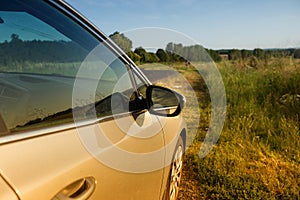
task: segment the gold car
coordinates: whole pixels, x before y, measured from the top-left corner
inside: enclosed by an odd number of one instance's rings
[[[176,199],[178,193],[182,167],[182,160],[185,148],[186,128],[181,112],[185,100],[183,96],[169,89],[153,85],[128,57],[108,38],[97,28],[65,2],[58,0],[5,0],[0,3],[0,168],[0,199],[7,200],[19,199],[24,200],[40,200],[51,199],[55,200],[110,199]]]

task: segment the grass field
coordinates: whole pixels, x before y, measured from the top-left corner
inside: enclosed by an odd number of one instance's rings
[[[210,115],[210,98],[204,82],[193,68],[186,69],[183,63],[172,66],[186,78],[194,89],[199,101],[199,107],[201,118],[197,134],[191,146],[186,153],[183,181],[179,199],[300,199],[300,141],[299,129],[300,117],[300,61],[286,58],[268,60],[268,63],[262,62],[254,69],[240,62],[223,61],[217,65],[223,78],[227,99],[227,112],[225,124],[219,140],[209,155],[201,159],[197,156],[209,125]],[[185,117],[189,126],[195,121],[191,120],[193,114],[185,111]]]

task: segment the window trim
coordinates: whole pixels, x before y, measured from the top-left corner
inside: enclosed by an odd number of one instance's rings
[[[28,131],[13,133],[8,135],[0,136],[0,145],[2,145],[21,141],[39,137],[50,135],[63,132],[65,131],[74,130],[78,128],[86,127],[87,126],[94,125],[108,121],[114,120],[116,118],[121,118],[129,116],[133,114],[131,112],[127,112],[125,113],[124,113],[113,115],[103,117],[95,119],[91,119],[78,122],[70,123],[65,124],[56,126]]]

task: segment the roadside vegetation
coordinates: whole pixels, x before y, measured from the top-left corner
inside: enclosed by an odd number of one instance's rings
[[[187,151],[186,156],[184,174],[180,199],[300,199],[300,137],[299,133],[300,101],[300,61],[289,58],[269,58],[268,64],[258,60],[256,69],[240,61],[223,61],[217,64],[223,78],[227,97],[227,118],[220,139],[208,156],[202,159],[197,156],[209,123],[209,103],[203,102],[200,98],[201,121],[197,136],[192,145]],[[188,80],[197,81],[195,72],[187,70],[184,73]],[[200,77],[197,82],[191,85],[204,84]],[[206,91],[198,91],[202,95],[209,95]],[[190,114],[186,113],[187,121]],[[250,58],[247,62],[251,62]]]
[[[186,88],[178,87],[179,81],[173,77],[160,77],[163,73],[156,70],[165,70],[172,69],[182,74],[192,87],[198,99],[199,105],[195,108],[189,103],[183,113],[185,117],[188,127],[197,128],[197,134],[185,155],[185,162],[179,199],[188,200],[193,199],[197,200],[202,199],[300,199],[300,87],[300,49],[267,49],[239,50],[235,49],[218,51],[206,49],[198,45],[186,47],[180,44],[169,43],[165,50],[160,49],[155,53],[149,53],[141,47],[127,53],[147,74],[147,70],[155,70],[152,76],[154,83],[168,86],[181,92],[188,98],[190,94]],[[188,60],[199,61],[208,61],[209,59],[203,53],[203,49],[214,60],[222,76],[226,92],[227,102],[227,110],[225,123],[220,137],[213,149],[206,157],[200,159],[198,155],[204,138],[208,129],[211,115],[209,93],[204,81]],[[198,125],[195,121],[196,112],[200,112],[201,117]]]
[[[207,157],[200,159],[198,155],[201,145],[209,126],[210,114],[210,101],[209,94],[204,82],[198,73],[191,66],[187,67],[185,63],[172,63],[172,68],[186,78],[196,93],[199,103],[199,110],[189,106],[184,112],[185,118],[189,127],[195,128],[195,112],[200,111],[201,117],[197,133],[192,144],[186,153],[182,185],[179,199],[283,199],[300,199],[300,137],[299,133],[300,119],[300,60],[289,57],[277,57],[269,58],[266,65],[265,59],[258,59],[255,68],[250,65],[253,57],[243,60],[229,60],[218,62],[217,66],[223,78],[227,99],[227,112],[225,124],[218,142]],[[160,72],[158,70],[166,70],[171,63],[165,65],[152,63],[141,65],[142,69],[149,73],[147,70],[155,70],[153,75],[149,74],[155,83],[173,88],[184,94],[189,95],[186,88],[178,88],[179,80],[169,75],[166,79],[154,76]]]

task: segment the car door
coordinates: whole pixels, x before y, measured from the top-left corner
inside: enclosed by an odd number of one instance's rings
[[[3,199],[18,200],[18,198],[14,191],[12,189],[2,177],[0,177],[0,188],[2,200]]]
[[[66,5],[52,1],[30,1],[12,0],[0,3],[0,156],[1,189],[9,185],[19,199],[157,199],[161,198],[164,160],[164,137],[160,122],[145,109],[145,99],[137,90],[135,75],[147,88],[147,83],[111,45],[96,29],[91,28],[75,16]],[[5,198],[7,193],[0,192],[0,199]]]

